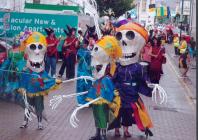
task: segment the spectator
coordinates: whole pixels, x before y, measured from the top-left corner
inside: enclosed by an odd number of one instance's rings
[[[152,50],[151,41],[150,39],[147,44],[142,48],[140,53],[141,61],[145,62],[147,64],[146,69],[145,76],[146,74],[146,79],[149,80],[149,76],[148,78],[149,74],[149,67],[151,60],[151,55],[150,57],[149,52]]]
[[[173,39],[173,33],[172,29],[169,29],[167,36],[168,42],[170,45],[172,43]]]
[[[78,33],[78,39],[81,47],[82,44],[83,46],[83,41],[84,37],[83,39],[83,33],[81,28],[79,26]]]
[[[107,22],[105,26],[104,24],[104,27],[101,29],[103,36],[108,35],[112,35],[113,33],[112,32],[114,29],[113,25],[109,20],[108,24]]]
[[[56,37],[54,33],[54,30],[50,28],[45,28],[45,30],[47,34],[46,40],[47,42],[47,51],[46,58],[45,69],[48,74],[51,68],[51,76],[54,78],[56,78],[56,70],[57,54],[58,56],[57,52],[57,48],[59,41]]]
[[[62,50],[63,52],[63,63],[59,71],[59,76],[57,77],[61,78],[65,70],[66,67],[66,79],[70,79],[75,77],[75,70],[76,56],[77,50],[79,45],[78,38],[75,37],[76,31],[76,30],[77,29],[68,27],[69,33],[66,32],[68,31],[65,31],[68,36],[67,37],[64,42]]]
[[[195,42],[193,37],[191,37],[189,49],[189,53],[192,59],[193,58],[194,58],[196,53],[195,50],[196,46],[196,42]]]
[[[152,44],[152,49],[149,53],[150,57],[151,55],[150,71],[148,72],[150,72],[149,76],[150,74],[150,79],[151,83],[154,83],[159,84],[160,78],[161,78],[162,68],[162,64],[164,63],[165,59],[164,52],[165,54],[164,50],[165,49],[161,47],[161,38],[157,37],[159,38],[154,38],[152,43],[151,46]]]
[[[94,36],[90,35],[88,38],[89,46],[88,44],[88,49],[91,50],[92,50],[96,41],[95,42]]]
[[[175,36],[173,41],[174,43],[175,56],[179,55],[179,40],[178,36]]]
[[[185,53],[185,51],[187,48],[187,43],[184,37],[181,37],[181,40],[179,50],[179,54],[182,54],[184,51]]]
[[[190,64],[190,59],[188,51],[186,50],[185,52],[181,52],[181,54],[179,58],[179,67],[182,74],[182,77],[187,77],[187,75],[186,75],[189,69],[189,68],[188,64],[189,62]],[[188,63],[187,62],[188,60]]]

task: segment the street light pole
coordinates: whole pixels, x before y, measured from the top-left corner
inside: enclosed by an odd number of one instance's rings
[[[182,29],[183,17],[183,12],[184,0],[182,0],[182,5],[181,10],[180,21],[181,25],[180,30],[180,43],[181,41]]]

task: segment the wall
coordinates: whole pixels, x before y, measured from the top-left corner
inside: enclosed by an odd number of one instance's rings
[[[192,0],[193,4],[192,2],[192,13],[190,14],[192,14],[191,18],[192,24],[192,30],[191,34],[194,38],[195,40],[196,38],[196,7],[197,9],[196,4],[196,0]]]

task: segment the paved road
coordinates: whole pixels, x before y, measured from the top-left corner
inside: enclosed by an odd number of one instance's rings
[[[72,112],[76,105],[75,99],[70,99],[64,100],[60,106],[56,110],[52,110],[49,106],[49,101],[53,95],[58,94],[64,94],[73,93],[75,90],[75,83],[71,83],[67,84],[64,84],[60,89],[53,92],[45,98],[45,109],[49,122],[50,123],[45,123],[46,128],[42,131],[37,130],[37,122],[36,118],[32,121],[27,129],[18,129],[23,119],[23,109],[17,105],[10,103],[0,101],[0,140],[86,140],[95,133],[94,127],[94,123],[91,110],[88,108],[83,110],[79,112],[78,117],[80,121],[78,129],[72,128],[69,123],[69,118]],[[147,107],[154,124],[154,128],[152,129],[154,136],[148,139],[153,140],[195,140],[196,136],[196,122],[195,103],[191,99],[189,94],[188,87],[184,86],[181,80],[177,76],[174,70],[174,63],[170,57],[171,63],[169,60],[164,66],[164,73],[165,73],[162,77],[160,84],[164,87],[168,95],[168,101],[166,105],[157,105],[153,102],[152,102],[151,98],[143,97],[143,99]],[[130,130],[133,136],[128,140],[145,140],[144,134],[139,131],[135,125]],[[113,130],[108,133],[108,140],[123,140],[126,138],[115,138],[113,135]]]

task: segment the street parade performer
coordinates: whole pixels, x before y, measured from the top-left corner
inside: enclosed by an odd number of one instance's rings
[[[137,24],[133,23],[128,23],[128,25],[122,25],[118,30],[116,36],[117,40],[111,36],[105,36],[100,39],[94,46],[91,52],[91,63],[93,79],[87,76],[83,77],[87,80],[91,80],[94,81],[92,87],[86,92],[76,93],[68,95],[55,95],[50,101],[50,106],[54,109],[62,102],[62,98],[66,98],[78,95],[82,95],[87,94],[87,103],[75,109],[70,118],[70,124],[74,127],[78,127],[76,114],[80,110],[90,105],[92,106],[96,129],[96,135],[89,140],[106,140],[106,129],[110,130],[116,127],[116,131],[119,131],[120,123],[120,119],[122,120],[121,124],[125,126],[125,136],[129,138],[128,126],[132,125],[131,123],[135,122],[140,130],[144,132],[147,137],[153,135],[150,129],[152,127],[152,123],[144,105],[138,93],[139,92],[147,96],[154,98],[157,104],[157,94],[159,94],[160,104],[167,101],[167,96],[165,91],[157,84],[147,84],[145,79],[143,78],[142,73],[143,67],[138,62],[138,57],[141,49],[147,41],[148,35],[144,28]],[[115,62],[119,59],[119,63],[116,69]],[[67,80],[67,82],[76,80],[81,77],[78,77],[71,80]],[[127,119],[131,119],[125,125],[124,121],[127,122]],[[118,39],[120,42],[120,47],[117,41]],[[113,75],[113,79],[108,76]]]
[[[96,135],[90,138],[90,140],[106,140],[106,133],[108,125],[108,123],[111,123],[114,118],[118,115],[118,113],[120,106],[120,99],[117,92],[115,92],[115,89],[110,77],[106,74],[110,71],[112,75],[115,69],[115,60],[120,57],[121,57],[122,54],[121,49],[115,37],[109,36],[105,36],[99,40],[98,41],[94,46],[94,47],[91,53],[92,58],[91,65],[93,71],[92,73],[95,80],[93,84],[87,93],[86,98],[87,103],[75,109],[71,116],[70,121],[70,122],[73,127],[77,127],[78,125],[75,121],[77,112],[81,109],[90,105],[90,103],[93,111],[93,112],[95,123],[96,131]],[[51,103],[54,101],[61,97],[55,97],[50,101]],[[57,103],[55,101],[54,104],[56,107]],[[54,108],[53,104],[51,104],[53,109]],[[113,118],[110,121],[109,118]],[[110,68],[110,70],[107,69]]]
[[[121,98],[121,108],[119,112],[119,115],[117,119],[117,123],[115,123],[115,136],[120,136],[119,128],[123,125],[124,131],[124,137],[131,137],[131,135],[128,131],[128,127],[135,123],[139,129],[145,133],[146,137],[154,135],[150,130],[153,126],[153,125],[142,100],[139,94],[140,93],[148,97],[152,97],[152,93],[154,93],[153,97],[156,97],[156,87],[159,93],[162,100],[161,103],[165,101],[166,97],[165,91],[158,85],[151,84],[147,84],[147,82],[144,77],[143,74],[144,63],[139,63],[139,56],[141,48],[145,45],[148,40],[148,32],[140,25],[136,23],[130,23],[130,22],[120,26],[117,30],[116,37],[119,42],[122,49],[123,56],[119,59],[119,63],[117,66],[116,71],[112,79],[116,89],[117,89]]]
[[[21,99],[19,95],[17,94],[15,89],[18,88],[19,84],[18,80],[19,82],[20,73],[16,73],[16,71],[21,72],[24,66],[25,66],[26,62],[24,58],[24,52],[21,52],[17,46],[18,45],[14,45],[13,48],[8,49],[8,56],[0,65],[0,96],[9,101],[13,101],[17,103],[20,102]]]
[[[26,33],[26,38],[24,38],[22,44],[24,45],[23,47],[25,52],[26,60],[27,58],[26,66],[24,67],[20,77],[19,83],[19,87],[18,92],[23,94],[23,97],[25,105],[25,114],[24,121],[20,128],[26,128],[28,125],[28,120],[31,120],[31,115],[33,111],[36,115],[38,120],[38,129],[41,130],[43,129],[42,120],[43,116],[42,115],[44,108],[44,96],[48,94],[50,90],[55,89],[57,88],[56,81],[56,79],[49,77],[45,70],[44,69],[45,64],[44,63],[44,56],[46,52],[47,48],[47,45],[45,36],[38,32],[29,32],[28,35]],[[35,107],[35,112],[34,110]]]

